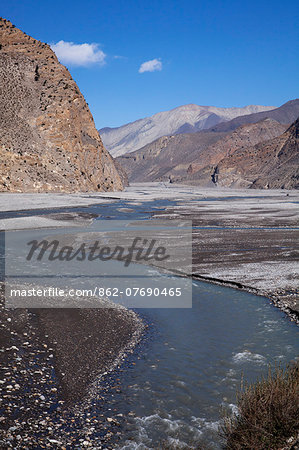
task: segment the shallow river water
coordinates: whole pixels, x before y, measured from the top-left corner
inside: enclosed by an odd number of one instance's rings
[[[131,449],[157,448],[162,442],[173,444],[199,445],[200,441],[212,444],[211,448],[218,449],[220,444],[217,429],[223,407],[235,412],[236,391],[240,386],[242,374],[247,381],[253,381],[262,374],[267,374],[269,364],[286,364],[298,355],[298,329],[281,312],[273,307],[266,299],[232,289],[204,283],[193,282],[193,309],[150,309],[139,311],[152,325],[147,341],[140,350],[140,356],[121,376],[122,397],[117,399],[117,410],[122,414],[132,413],[136,416],[129,416],[126,428],[122,432],[122,438],[118,448]]]

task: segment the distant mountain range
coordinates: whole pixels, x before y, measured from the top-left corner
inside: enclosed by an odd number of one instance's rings
[[[266,118],[270,118],[280,123],[285,124],[290,124],[298,118],[299,114],[299,99],[295,99],[287,102],[278,108],[270,111],[264,111],[243,116],[237,117],[227,122],[219,123],[218,125],[211,127],[210,131],[222,132],[226,132],[231,131],[244,124],[255,123]]]
[[[212,176],[215,166],[224,158],[235,152],[238,148],[245,148],[271,139],[280,135],[286,130],[287,126],[270,119],[265,119],[255,124],[242,125],[230,133],[205,131],[191,134],[185,134],[162,137],[138,150],[121,156],[116,159],[128,174],[130,182],[156,181],[189,182],[193,181],[197,184],[212,185]]]
[[[139,149],[116,158],[117,162],[123,167],[131,182],[162,181],[176,183],[183,183],[206,186],[220,185],[230,187],[298,188],[297,170],[299,149],[297,131],[298,133],[299,98],[286,103],[279,108],[238,117],[221,123],[196,133],[185,133],[161,137]],[[288,141],[294,143],[290,151],[290,146],[286,142],[286,136]],[[279,152],[284,146],[284,154]],[[289,156],[289,160],[284,157],[285,153]],[[286,130],[293,121],[292,127]]]
[[[167,135],[172,135],[184,133],[193,133],[210,128],[222,122],[230,121],[237,117],[254,114],[276,109],[272,106],[265,106],[251,105],[240,108],[236,107],[232,108],[221,108],[210,106],[200,106],[193,104],[189,104],[167,111],[158,113],[150,117],[144,118],[117,128],[103,128],[99,130],[103,142],[106,147],[114,157],[127,153],[133,152],[160,137]]]

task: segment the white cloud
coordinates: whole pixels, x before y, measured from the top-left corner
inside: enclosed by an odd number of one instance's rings
[[[149,72],[160,71],[162,70],[162,63],[160,59],[152,59],[154,60],[147,61],[141,64],[140,68],[139,69],[139,73]]]
[[[51,45],[52,50],[55,52],[58,58],[62,63],[67,64],[78,66],[86,66],[92,64],[97,64],[104,65],[105,63],[106,54],[98,48],[98,44],[92,43],[90,44],[86,43],[80,44],[76,44],[72,42],[66,42],[62,40],[54,44]]]

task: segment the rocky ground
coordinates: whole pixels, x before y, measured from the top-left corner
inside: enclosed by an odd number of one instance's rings
[[[299,291],[298,287],[299,271],[298,259],[299,255],[298,243],[299,235],[298,225],[299,213],[297,205],[299,194],[295,191],[263,191],[263,197],[260,190],[256,197],[252,192],[246,197],[231,196],[230,198],[214,200],[204,199],[200,201],[192,199],[180,202],[175,206],[167,207],[165,212],[157,212],[154,217],[191,220],[193,225],[193,265],[191,273],[193,277],[242,289],[267,297],[272,300],[274,304],[287,313],[291,320],[298,322],[299,314]]]
[[[108,440],[120,434],[120,426],[124,418],[109,407],[109,398],[120,394],[120,387],[117,380],[109,375],[110,370],[121,366],[122,361],[134,348],[140,337],[144,326],[136,314],[123,308],[115,309],[83,310],[50,309],[38,310],[17,309],[13,310],[4,307],[4,298],[2,289],[1,302],[1,367],[0,390],[1,394],[0,415],[1,427],[0,448],[47,448],[111,448]]]

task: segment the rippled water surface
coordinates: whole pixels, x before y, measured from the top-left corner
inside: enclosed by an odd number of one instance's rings
[[[130,449],[157,448],[163,441],[174,444],[186,444],[190,446],[203,440],[217,450],[220,446],[217,429],[222,407],[235,411],[235,393],[240,384],[243,373],[247,381],[254,381],[259,375],[267,373],[269,363],[285,365],[298,355],[298,329],[281,312],[273,307],[266,299],[228,288],[202,283],[193,282],[193,309],[150,309],[139,311],[151,325],[147,341],[143,346],[130,368],[121,375],[122,396],[117,402],[117,410],[123,414],[134,413],[135,416],[128,416],[128,422],[119,448]]]

